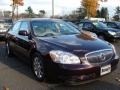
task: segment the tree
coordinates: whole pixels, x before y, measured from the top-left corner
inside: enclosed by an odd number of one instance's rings
[[[87,17],[90,18],[91,17],[95,17],[96,15],[96,13],[98,5],[98,0],[82,0],[82,6],[86,9],[87,13]]]
[[[42,17],[44,17],[46,13],[45,10],[40,10],[39,12],[39,16]]]
[[[101,11],[99,10],[97,10],[96,16],[97,18],[101,18]]]
[[[12,2],[11,7],[12,5],[12,18],[14,18],[15,9],[19,6],[23,6],[24,2],[23,4],[23,0],[11,0]]]
[[[85,18],[87,14],[86,9],[85,9],[81,7],[79,8],[78,8],[76,12],[77,12],[79,17],[77,18],[80,19],[84,19]]]
[[[118,15],[114,15],[113,18],[115,21],[119,21],[120,19],[120,17]]]
[[[24,10],[27,12],[29,18],[33,18],[35,15],[32,8],[30,6],[26,9],[28,10]]]
[[[116,6],[115,13],[116,14],[120,14],[120,6],[118,6],[117,8]]]
[[[113,17],[115,21],[120,21],[120,6],[117,6],[115,10],[115,15]]]
[[[66,15],[62,16],[62,19],[67,20],[74,21],[78,21],[79,23],[80,20],[85,18],[86,16],[86,10],[82,7],[78,8],[77,10],[73,10],[69,15]]]
[[[11,11],[4,11],[4,17],[6,18],[10,18],[11,16]]]
[[[108,17],[109,13],[108,14],[108,9],[104,7],[102,7],[101,10],[101,18],[105,18],[107,21]]]
[[[88,20],[90,17],[95,17],[97,12],[97,9],[99,5],[99,1],[104,2],[108,0],[82,0],[82,2],[81,2],[83,7],[86,9],[87,13]]]
[[[24,13],[20,13],[22,14],[19,14],[19,18],[28,18],[28,14]]]

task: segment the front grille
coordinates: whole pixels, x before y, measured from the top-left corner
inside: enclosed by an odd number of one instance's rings
[[[109,49],[105,49],[107,50],[102,50],[91,52],[86,54],[85,56],[88,61],[88,62],[93,63],[100,63],[105,62],[109,60],[113,57],[114,53],[113,50]]]

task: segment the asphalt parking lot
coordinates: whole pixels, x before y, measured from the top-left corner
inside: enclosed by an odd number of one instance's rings
[[[6,89],[7,90],[120,90],[120,80],[119,82],[120,76],[120,61],[117,70],[110,74],[106,76],[101,78],[101,79],[91,83],[83,85],[73,86],[66,86],[66,85],[44,82],[39,82],[34,79],[34,75],[33,75],[31,70],[29,66],[25,63],[21,61],[16,57],[7,57],[5,50],[5,47],[4,42],[1,42],[0,45],[0,90],[4,90],[5,87]],[[114,43],[115,46],[119,55],[120,55],[120,42],[116,42],[118,43]]]

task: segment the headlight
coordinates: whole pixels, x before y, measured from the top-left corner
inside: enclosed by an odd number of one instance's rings
[[[112,43],[111,45],[113,50],[115,54],[117,54],[116,51],[115,47]]]
[[[107,32],[112,35],[116,35],[116,32],[110,31]]]
[[[50,51],[50,55],[53,61],[57,63],[66,64],[80,64],[81,63],[79,57],[78,57],[75,55],[68,52],[61,51],[57,50],[52,50],[54,51]]]
[[[112,43],[111,45],[113,50],[115,54],[115,59],[118,59],[119,57],[117,53],[114,45]]]

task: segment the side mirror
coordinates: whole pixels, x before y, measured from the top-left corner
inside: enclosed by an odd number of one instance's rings
[[[27,31],[26,30],[22,30],[18,32],[18,34],[24,36],[28,36],[29,35]]]

